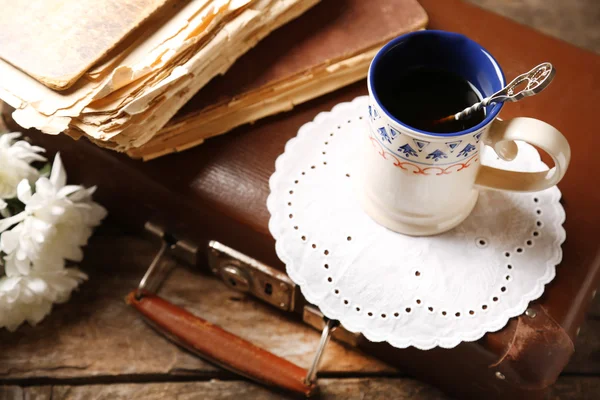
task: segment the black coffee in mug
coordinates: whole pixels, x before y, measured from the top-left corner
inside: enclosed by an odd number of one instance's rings
[[[416,67],[398,73],[392,79],[378,82],[375,89],[379,95],[379,99],[384,108],[398,120],[411,127],[428,132],[439,133],[454,133],[474,127],[485,119],[485,108],[473,113],[466,119],[435,124],[434,122],[447,116],[452,115],[482,100],[470,82],[458,75],[442,69],[427,67]]]

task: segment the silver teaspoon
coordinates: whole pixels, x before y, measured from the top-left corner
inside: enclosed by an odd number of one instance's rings
[[[544,90],[554,78],[556,72],[551,63],[545,62],[535,67],[528,72],[518,76],[501,90],[473,105],[453,115],[448,116],[435,121],[434,124],[437,124],[453,120],[457,120],[464,119],[474,112],[492,103],[501,103],[506,101],[515,102],[527,97],[537,94]],[[516,88],[523,83],[527,84],[517,91]]]

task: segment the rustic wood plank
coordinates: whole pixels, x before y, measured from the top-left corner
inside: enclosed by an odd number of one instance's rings
[[[600,31],[596,28],[600,15],[600,3],[596,0],[512,0],[508,1],[486,0],[465,0],[483,8],[502,15],[523,24],[530,26],[547,34],[600,54]]]
[[[105,381],[104,377],[144,375],[189,375],[199,377],[231,376],[179,349],[147,327],[123,301],[124,296],[135,287],[155,252],[155,245],[142,239],[116,234],[110,230],[92,239],[82,267],[91,277],[67,304],[57,306],[51,315],[37,327],[24,326],[14,333],[0,330],[0,382],[30,378],[77,378],[94,377],[100,381]],[[229,289],[217,279],[186,268],[176,268],[161,293],[169,300],[185,307],[211,321],[305,368],[309,366],[320,335],[304,324],[291,320],[271,307]],[[337,373],[390,373],[395,371],[378,360],[333,342],[325,356],[322,371]]]
[[[52,400],[52,394],[53,388],[50,386],[24,387],[14,386],[0,386],[0,400]]]
[[[94,239],[84,267],[90,274],[91,280],[69,304],[59,306],[48,320],[34,330],[27,327],[13,334],[0,331],[0,379],[38,378],[42,377],[94,379],[100,377],[127,379],[146,374],[149,381],[153,376],[190,374],[194,377],[218,376],[218,370],[178,350],[155,336],[122,305],[121,298],[139,278],[144,265],[151,259],[151,247],[129,238],[116,237],[111,239]],[[189,305],[196,300],[203,303],[191,306],[194,311],[251,339],[268,341],[266,347],[305,366],[309,355],[305,349],[307,341],[316,341],[314,332],[273,313],[272,309],[265,307],[198,275],[187,272],[176,272],[169,285],[183,285],[172,292],[180,304]],[[200,382],[66,386],[0,386],[0,400],[8,399],[139,398],[153,398],[214,399],[235,397],[264,399],[281,398],[279,394],[244,381],[208,381]],[[446,399],[427,385],[408,379],[376,379],[321,379],[325,398],[357,398]],[[546,26],[547,32],[577,42],[563,34],[579,35],[587,29],[585,24],[573,24],[564,14],[569,12],[571,3],[554,12],[560,23],[548,23],[548,6],[544,13],[525,12],[524,3],[537,4],[538,0],[521,0],[502,4],[486,0],[468,0],[539,28]],[[600,374],[600,295],[592,305],[588,321],[583,325],[576,343],[576,352],[565,373]],[[562,376],[552,390],[550,399],[600,399],[600,377]],[[332,372],[339,371],[354,372],[349,363],[356,362],[356,370],[375,373],[385,371],[385,367],[360,356],[351,356],[340,346],[330,346],[323,369]],[[273,330],[282,340],[271,345],[263,330],[240,325],[253,322],[252,316],[259,314],[267,321],[275,319]],[[230,306],[235,303],[236,311],[226,312],[211,299],[215,296]],[[590,19],[594,18],[593,6],[580,7]],[[302,341],[302,348],[288,345],[287,337]],[[563,2],[552,0],[552,9],[557,10]],[[337,368],[339,360],[346,360],[346,369]],[[587,48],[598,51],[597,40]],[[596,0],[586,0],[591,5],[596,5]],[[290,334],[291,330],[302,332],[297,335]],[[240,311],[249,315],[239,317]],[[581,25],[579,30],[572,28]]]
[[[588,313],[588,316],[598,317],[596,318],[600,319],[600,295],[598,295],[598,290],[596,290],[590,309]]]
[[[591,374],[600,375],[600,320],[589,316],[587,320],[581,327],[580,333],[575,342],[575,352],[572,357],[564,372],[568,374]]]
[[[35,399],[70,400],[78,399],[115,400],[141,399],[148,400],[166,400],[170,399],[187,400],[204,399],[208,400],[227,399],[248,399],[259,400],[292,399],[297,398],[244,381],[214,381],[192,382],[137,384],[92,385],[80,386],[53,386],[51,392],[51,397],[27,397],[33,388],[29,387],[25,388],[14,387],[0,388],[0,399],[23,400],[31,398]],[[387,378],[371,379],[325,379],[320,381],[321,391],[320,399],[374,399],[387,399],[406,400],[410,399],[429,400],[444,400],[448,398],[435,388],[412,379],[391,379]],[[16,396],[7,398],[5,393]]]
[[[28,387],[8,386],[0,387],[0,400],[68,400],[93,398],[97,400],[132,400],[137,399],[152,400],[165,399],[192,400],[199,399],[212,400],[237,398],[242,399],[268,400],[277,399],[294,399],[294,397],[262,387],[246,381],[224,381],[212,380],[200,382],[174,382],[139,384],[85,385],[77,386],[68,386],[64,385],[52,386]],[[409,378],[350,378],[346,379],[320,379],[321,393],[320,399],[328,400],[339,399],[384,399],[407,400],[411,399],[426,400],[449,400],[450,398],[438,390],[428,385]],[[551,390],[548,399],[553,400],[575,399],[580,400],[594,400],[600,398],[600,377],[561,377]]]
[[[600,296],[595,296],[593,300],[587,315],[587,319],[581,327],[579,334],[575,342],[575,352],[569,363],[563,373],[570,374],[591,374],[600,375]]]
[[[561,377],[552,388],[549,396],[549,400],[596,400],[600,398],[600,377]]]
[[[154,244],[133,237],[120,235],[109,229],[92,240],[83,268],[90,274],[90,281],[84,285],[82,292],[75,294],[71,302],[58,306],[50,317],[35,329],[25,326],[13,334],[0,330],[0,382],[32,378],[44,379],[61,378],[92,378],[103,382],[120,375],[122,380],[141,380],[137,376],[146,376],[143,380],[164,375],[170,376],[222,377],[231,375],[180,350],[157,335],[137,318],[122,300],[124,295],[136,285],[154,251]],[[228,289],[214,278],[183,268],[177,268],[163,289],[165,297],[265,348],[304,367],[308,367],[319,335],[301,323],[290,321],[282,314],[251,298]],[[322,370],[326,373],[359,373],[364,374],[393,373],[394,369],[374,359],[333,342],[325,356]],[[571,374],[600,374],[600,320],[592,319],[584,323],[576,343],[576,352],[565,372]]]

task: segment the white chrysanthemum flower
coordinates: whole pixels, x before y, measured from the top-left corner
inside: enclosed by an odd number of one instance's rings
[[[72,291],[87,277],[84,273],[74,268],[66,268],[58,271],[35,273],[25,276],[0,278],[0,328],[4,327],[13,332],[23,323],[27,321],[33,326],[42,320],[51,310],[53,303],[62,303],[68,300]]]
[[[87,189],[81,186],[66,185],[66,174],[59,155],[56,155],[49,178],[41,177],[35,182],[35,193],[32,194],[28,181],[24,180],[18,185],[17,197],[25,206],[25,211],[0,221],[0,250],[5,253],[5,274],[10,277],[26,275],[33,269],[38,272],[59,270],[65,266],[65,260],[77,262],[82,260],[83,254],[81,247],[85,245],[92,233],[92,228],[98,225],[106,215],[106,210],[90,198],[96,187]],[[14,225],[10,231],[4,231]]]
[[[91,197],[95,189],[72,185],[66,185],[66,174],[59,155],[56,155],[49,178],[41,177],[36,180],[34,194],[28,180],[24,179],[19,183],[16,191],[17,197],[25,206],[24,212],[0,220],[0,249],[5,255],[0,266],[0,328],[5,327],[13,331],[26,320],[34,326],[50,312],[52,304],[67,301],[71,293],[87,276],[76,268],[65,268],[65,261],[82,261],[83,255],[81,247],[86,244],[92,233],[92,228],[98,225],[106,215],[106,209],[92,201]]]
[[[14,141],[22,135],[19,133],[9,133],[0,135],[0,210],[6,206],[5,202],[1,200],[13,198],[17,195],[16,187],[24,179],[33,182],[38,178],[39,172],[29,164],[35,161],[45,161],[46,159],[39,154],[45,151],[43,148],[30,145],[27,141]]]

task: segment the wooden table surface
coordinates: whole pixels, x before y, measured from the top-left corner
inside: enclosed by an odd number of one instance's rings
[[[56,306],[52,314],[37,327],[23,326],[16,333],[0,332],[0,399],[208,399],[271,399],[288,398],[283,394],[272,391],[228,373],[181,350],[155,333],[124,302],[124,296],[136,286],[157,249],[156,244],[141,238],[123,234],[109,221],[91,240],[82,267],[91,277],[68,303]],[[182,266],[177,266],[160,292],[167,299],[305,368],[309,367],[320,336],[318,332],[241,293],[230,290],[216,278]],[[319,375],[323,399],[448,399],[445,395],[428,385],[413,379],[371,357],[332,341],[327,348]],[[598,399],[600,392],[600,296],[598,296],[576,342],[576,354],[552,390],[552,399]]]
[[[91,277],[67,304],[56,306],[52,314],[35,329],[25,325],[13,334],[0,329],[0,399],[216,399],[278,399],[286,396],[254,384],[215,367],[179,349],[154,333],[123,301],[124,296],[136,286],[156,250],[155,244],[121,232],[110,221],[92,238],[82,267]],[[175,269],[161,293],[169,300],[305,368],[309,367],[320,333],[242,294],[228,289],[216,278],[183,267]],[[319,376],[323,399],[448,399],[445,395],[428,385],[413,379],[373,358],[332,341],[326,351]],[[598,0],[579,0],[566,2],[557,0],[514,0],[510,1],[468,0],[600,53],[600,32],[596,27],[600,9]],[[600,297],[598,295],[576,341],[576,353],[551,392],[550,399],[600,399]]]

